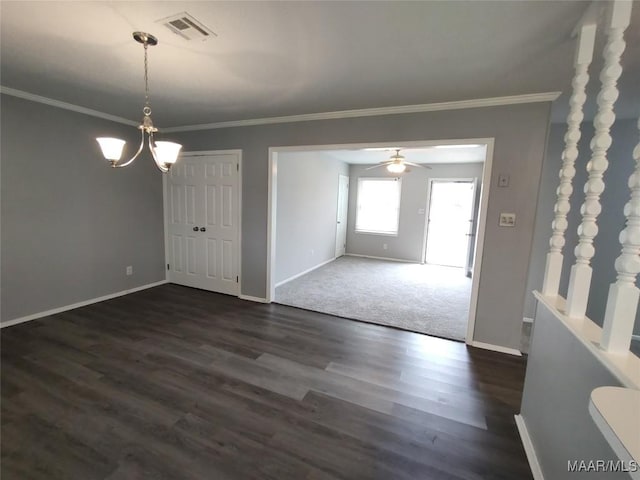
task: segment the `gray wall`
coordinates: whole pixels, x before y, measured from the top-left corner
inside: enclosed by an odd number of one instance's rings
[[[347,245],[347,253],[354,254],[398,259],[421,263],[423,246],[426,215],[418,210],[426,211],[428,185],[430,178],[477,178],[479,189],[482,181],[483,163],[473,164],[441,164],[431,165],[431,170],[418,168],[413,168],[409,173],[402,175],[400,213],[398,235],[394,236],[355,232],[355,222],[357,203],[357,191],[358,177],[394,177],[383,168],[368,170],[366,165],[351,165],[350,187]],[[382,245],[386,243],[388,247],[385,251]]]
[[[528,359],[521,411],[545,479],[551,480],[568,478],[583,479],[629,479],[628,473],[567,473],[567,461],[614,460],[618,459],[595,424],[588,411],[588,403],[592,390],[600,386],[620,386],[619,382],[572,332],[543,305],[539,305]]]
[[[320,158],[312,152],[284,152],[278,154],[277,173],[276,254],[275,274],[277,283],[281,282],[331,259],[335,256],[338,184],[339,174],[349,176],[349,167],[343,161]]]
[[[623,209],[630,196],[627,181],[634,168],[632,153],[638,141],[638,132],[635,120],[617,120],[611,130],[613,142],[608,154],[610,165],[604,177],[606,188],[601,197],[603,209],[598,221],[599,232],[594,242],[596,252],[592,261],[593,275],[588,306],[587,315],[596,323],[602,326],[609,286],[616,278],[614,263],[620,252],[621,248],[618,237],[625,224]],[[527,301],[525,307],[525,316],[533,317],[535,302],[530,292],[542,287],[548,242],[552,231],[551,225],[562,152],[564,145],[563,137],[566,130],[566,124],[552,124],[550,133],[547,154],[544,166],[539,198],[534,244],[529,275]],[[582,135],[579,145],[579,156],[576,164],[577,172],[574,181],[574,192],[571,198],[571,210],[568,216],[569,226],[566,233],[565,260],[559,292],[566,297],[571,265],[575,262],[574,248],[578,241],[577,229],[581,220],[580,207],[584,200],[583,187],[587,178],[586,166],[591,154],[589,143],[593,135],[593,125],[589,121],[582,124]],[[635,333],[640,335],[640,309],[635,321]],[[640,279],[636,284],[640,286]]]
[[[480,280],[475,337],[477,341],[519,349],[522,315],[537,199],[538,186],[545,148],[550,109],[550,103],[538,103],[472,109],[266,125],[183,132],[178,137],[186,150],[243,149],[243,209],[242,282],[243,294],[265,298],[266,288],[267,239],[268,147],[431,140],[495,137],[494,161],[490,195],[482,274]],[[515,228],[499,228],[498,221],[500,212],[517,212],[518,220]],[[501,173],[511,175],[511,187],[496,189],[496,177]]]
[[[8,96],[1,95],[1,280],[2,284],[1,317],[5,321],[113,293],[165,279],[164,266],[162,179],[149,158],[140,158],[131,167],[116,170],[108,167],[95,140],[96,136],[117,136],[130,139],[127,146],[131,149],[137,138],[137,129],[80,114]],[[125,277],[126,265],[133,265],[134,275]]]

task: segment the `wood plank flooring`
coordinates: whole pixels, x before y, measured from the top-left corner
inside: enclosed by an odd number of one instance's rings
[[[277,305],[264,305],[174,285],[162,286],[2,330],[1,479],[107,479],[271,479],[284,480],[377,479],[532,479],[513,418],[519,409],[526,360],[467,347],[463,344]]]

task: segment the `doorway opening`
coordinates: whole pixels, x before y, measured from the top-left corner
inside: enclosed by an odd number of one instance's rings
[[[267,300],[307,309],[473,343],[473,337],[489,189],[480,188],[490,182],[493,138],[460,140],[403,142],[391,144],[358,144],[291,147],[274,147],[270,148],[269,260],[267,266]],[[448,253],[448,257],[437,259],[436,241],[438,236],[437,216],[448,217],[450,225],[454,212],[439,212],[438,207],[446,198],[459,195],[454,189],[464,187],[472,201],[465,203],[466,213],[455,214],[467,223],[456,222],[456,229],[461,231],[464,247]],[[387,161],[399,148],[409,165],[405,172],[397,173],[385,168]],[[395,186],[395,203],[379,192],[370,199],[368,184]],[[394,220],[381,225],[367,213],[372,209],[379,213],[383,211],[395,212]],[[424,275],[429,269],[450,268],[461,274],[449,279],[440,274]],[[430,212],[434,222],[427,243],[427,220]],[[441,332],[431,330],[436,325]]]

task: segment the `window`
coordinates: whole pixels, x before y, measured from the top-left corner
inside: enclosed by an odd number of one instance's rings
[[[401,182],[400,178],[359,178],[357,195],[356,232],[397,235],[398,231]]]

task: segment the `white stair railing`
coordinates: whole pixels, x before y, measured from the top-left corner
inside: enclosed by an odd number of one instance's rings
[[[603,176],[608,167],[607,152],[611,144],[610,129],[615,120],[614,105],[618,95],[617,81],[622,73],[620,58],[625,49],[624,32],[630,21],[632,1],[616,0],[608,5],[607,40],[604,50],[604,65],[600,75],[601,88],[597,98],[598,110],[594,120],[595,134],[590,143],[592,154],[587,168],[589,176],[584,188],[585,200],[581,208],[582,222],[578,229],[579,242],[575,249],[576,262],[571,269],[567,299],[566,314],[571,318],[581,319],[585,316],[592,274],[590,262],[595,253],[593,241],[598,232],[597,219],[601,210],[600,197],[605,187]]]
[[[564,137],[565,145],[562,155],[562,166],[560,170],[560,184],[557,189],[557,199],[554,209],[555,216],[552,224],[553,233],[549,243],[549,251],[546,258],[546,264],[542,292],[544,296],[557,297],[563,263],[563,257],[562,250],[565,244],[565,232],[568,226],[567,215],[570,209],[570,197],[573,191],[572,182],[576,172],[574,164],[578,156],[578,143],[581,137],[580,127],[584,117],[583,106],[586,100],[585,88],[589,80],[588,68],[592,61],[597,24],[593,21],[589,24],[583,24],[579,29],[577,46],[574,62],[574,75],[572,83],[572,94],[569,101],[570,111],[567,117],[568,128]]]
[[[624,211],[626,218],[626,227],[621,233],[619,238],[622,246],[622,254],[616,259],[615,266],[617,273],[617,281],[610,286],[603,327],[603,335],[601,345],[603,349],[612,353],[624,353],[629,350],[640,296],[640,291],[635,284],[637,276],[640,271],[640,141],[633,150],[633,157],[635,161],[635,170],[630,176],[628,184],[631,191],[631,198],[625,206]],[[640,132],[640,117],[637,125]]]

